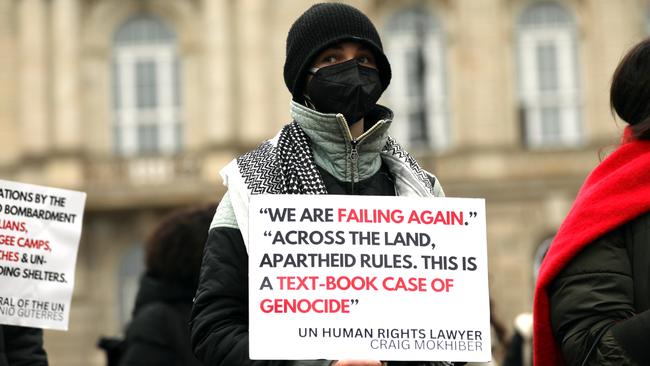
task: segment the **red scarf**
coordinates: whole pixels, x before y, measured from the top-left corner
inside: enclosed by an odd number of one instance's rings
[[[555,341],[551,328],[549,302],[547,287],[561,270],[587,245],[611,230],[650,210],[650,141],[638,141],[625,137],[623,144],[596,167],[587,178],[580,190],[571,209],[558,231],[541,266],[535,291],[534,304],[534,366],[556,366],[565,364],[559,344]],[[624,136],[629,136],[628,128]]]

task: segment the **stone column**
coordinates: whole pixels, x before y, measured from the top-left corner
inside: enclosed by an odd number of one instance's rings
[[[80,75],[79,50],[80,37],[79,14],[79,0],[54,0],[52,4],[52,26],[53,78],[53,97],[54,119],[53,136],[55,148],[60,151],[68,151],[80,148],[82,127],[80,123],[80,111],[82,103],[80,89]],[[91,125],[94,121],[88,121]]]
[[[232,107],[234,98],[233,82],[237,82],[233,75],[231,68],[232,50],[232,44],[237,41],[231,32],[232,24],[235,20],[231,19],[229,0],[203,0],[203,19],[205,39],[205,50],[202,76],[205,92],[202,96],[204,108],[204,124],[209,138],[208,144],[221,144],[231,142],[233,137],[235,120]]]
[[[19,116],[20,138],[24,153],[31,155],[41,155],[45,153],[48,147],[51,136],[48,128],[47,91],[47,77],[46,30],[47,18],[44,0],[22,0],[18,3],[19,41],[18,51],[19,95]]]
[[[239,84],[239,98],[235,107],[239,109],[239,117],[238,134],[241,141],[251,144],[256,144],[265,138],[272,137],[278,129],[274,128],[275,122],[269,120],[269,112],[271,108],[270,94],[276,92],[270,90],[269,73],[281,73],[281,70],[270,70],[272,51],[268,48],[271,43],[268,38],[267,27],[268,22],[266,10],[267,2],[252,0],[237,0],[236,5],[236,17],[237,21],[236,30],[238,45],[236,50],[237,78],[235,82]]]
[[[476,147],[499,146],[516,143],[517,135],[515,115],[509,105],[514,92],[514,85],[505,81],[510,81],[507,68],[508,61],[513,55],[507,47],[508,41],[504,24],[509,24],[508,14],[504,12],[503,2],[495,0],[484,1],[460,0],[453,3],[453,9],[458,23],[456,28],[459,32],[456,45],[456,58],[450,62],[450,70],[454,72],[450,79],[456,91],[452,98],[452,117],[455,124],[454,128],[457,132],[456,140],[459,145]]]
[[[16,22],[15,17],[15,4],[10,0],[0,0],[0,165],[11,164],[19,155],[19,148],[16,115],[17,108],[16,107],[17,96],[16,85],[16,40],[14,35]]]
[[[610,109],[609,92],[613,74],[618,64],[629,48],[646,36],[647,8],[647,3],[633,0],[621,0],[614,2],[603,0],[596,0],[586,3],[578,1],[573,16],[576,21],[578,77],[582,100],[584,104],[582,118],[585,141],[595,143],[595,146],[602,146],[611,144],[612,138],[620,134],[625,123],[619,119],[615,122],[612,117]],[[567,7],[569,11],[574,9]]]

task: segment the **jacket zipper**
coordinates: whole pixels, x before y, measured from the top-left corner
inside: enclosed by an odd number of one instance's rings
[[[385,123],[385,120],[380,120],[376,122],[373,126],[362,134],[357,138],[353,138],[347,122],[342,114],[338,114],[337,118],[339,122],[344,128],[347,133],[347,138],[350,144],[350,152],[349,157],[351,165],[351,180],[350,184],[351,194],[355,194],[355,172],[358,176],[358,150],[357,146],[369,135],[373,133],[374,130]]]
[[[355,195],[355,173],[358,169],[357,162],[358,164],[358,153],[357,146],[359,141],[353,138],[350,142],[351,146],[350,155],[351,166],[352,170],[351,189],[351,193]]]

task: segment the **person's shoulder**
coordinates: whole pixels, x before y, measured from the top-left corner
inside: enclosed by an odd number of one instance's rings
[[[149,331],[153,328],[164,329],[172,318],[176,316],[176,312],[171,304],[161,301],[157,301],[145,305],[135,314],[129,327],[130,331],[137,333],[141,331]]]
[[[226,192],[223,196],[216,210],[210,225],[210,230],[219,227],[223,227],[235,229],[239,229],[236,218],[233,206],[230,197],[229,192]]]
[[[636,217],[631,220],[625,225],[628,230],[635,232],[650,232],[650,210]]]

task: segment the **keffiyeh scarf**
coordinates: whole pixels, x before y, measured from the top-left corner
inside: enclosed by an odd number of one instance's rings
[[[316,164],[311,150],[308,137],[295,121],[284,127],[273,139],[265,141],[257,148],[230,162],[221,172],[224,182],[227,187],[239,227],[243,232],[247,232],[248,203],[250,195],[259,194],[327,194],[326,187]],[[401,195],[436,196],[445,195],[435,177],[421,168],[415,160],[399,145],[389,137],[381,153],[389,168],[396,177],[396,191]],[[245,242],[248,248],[246,236]]]

